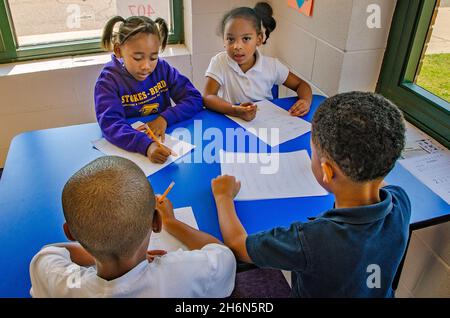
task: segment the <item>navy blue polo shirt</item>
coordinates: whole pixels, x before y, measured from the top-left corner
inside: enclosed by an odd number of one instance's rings
[[[287,228],[280,227],[250,235],[246,241],[247,253],[258,267],[287,270],[292,272],[292,296],[297,297],[394,297],[392,282],[407,245],[411,207],[409,199],[405,191],[397,186],[386,186],[380,190],[380,202],[372,205],[350,208],[329,210],[310,222],[295,222]]]

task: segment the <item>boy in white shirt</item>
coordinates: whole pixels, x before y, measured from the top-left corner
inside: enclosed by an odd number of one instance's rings
[[[30,265],[30,272],[32,287],[30,293],[34,297],[225,297],[230,295],[234,287],[236,263],[233,253],[215,238],[208,234],[194,229],[174,218],[172,203],[166,198],[160,202],[160,197],[154,195],[152,187],[139,167],[127,159],[110,156],[104,156],[93,161],[74,174],[65,185],[62,195],[62,203],[66,222],[63,227],[68,239],[80,243],[63,243],[46,246],[34,257]],[[162,223],[167,231],[182,241],[191,251],[179,251],[167,253],[163,251],[147,251],[152,231],[157,232],[161,231]]]
[[[264,2],[258,2],[254,9],[246,7],[235,8],[226,14],[222,20],[221,29],[226,51],[220,53],[213,57],[205,74],[207,78],[203,96],[205,106],[209,109],[249,121],[255,118],[257,106],[253,102],[273,98],[271,90],[274,85],[283,85],[295,91],[300,99],[288,110],[292,116],[305,116],[309,111],[312,99],[312,93],[310,85],[289,71],[278,59],[264,56],[257,49],[260,45],[265,44],[270,34],[276,28],[276,22],[272,16],[273,12],[271,6]],[[262,25],[265,29],[265,40],[262,30]]]

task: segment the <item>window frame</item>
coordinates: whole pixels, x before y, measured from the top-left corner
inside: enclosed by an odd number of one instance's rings
[[[56,43],[26,47],[17,47],[11,15],[5,0],[0,0],[0,64],[21,61],[57,57],[79,55],[93,53],[103,52],[99,38],[65,42],[63,43]],[[174,31],[170,35],[168,41],[169,44],[183,43],[183,0],[170,0],[172,9],[171,11]]]
[[[436,11],[437,0],[398,0],[393,18],[385,54],[376,91],[388,98],[400,107],[408,121],[424,131],[448,148],[450,148],[450,103],[419,86],[414,83],[414,79],[420,60],[425,42],[427,38],[430,24]]]

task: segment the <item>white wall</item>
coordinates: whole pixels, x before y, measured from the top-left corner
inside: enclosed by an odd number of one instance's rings
[[[391,21],[396,2],[395,0],[326,0],[328,1],[314,1],[313,16],[307,17],[287,6],[286,1],[272,1],[278,26],[274,38],[275,55],[296,71],[297,74],[328,96],[341,92],[353,90],[374,91],[378,77],[385,49]],[[381,15],[381,29],[368,29],[366,22],[369,15],[366,11],[368,4],[379,4]]]

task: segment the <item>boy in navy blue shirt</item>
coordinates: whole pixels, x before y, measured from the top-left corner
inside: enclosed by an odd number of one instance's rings
[[[248,235],[237,217],[233,201],[240,188],[240,184],[233,176],[222,176],[212,180],[212,189],[217,207],[220,226],[225,244],[231,248],[239,260],[255,264],[260,267],[292,271],[292,295],[296,297],[394,297],[392,282],[406,248],[411,210],[410,202],[404,190],[397,186],[388,186],[382,181],[394,166],[404,146],[405,127],[403,117],[398,108],[382,96],[373,93],[351,92],[337,95],[324,101],[317,110],[313,118],[311,143],[313,172],[318,182],[328,191],[335,195],[335,207],[309,222],[295,222],[287,228],[280,227],[254,234]]]

